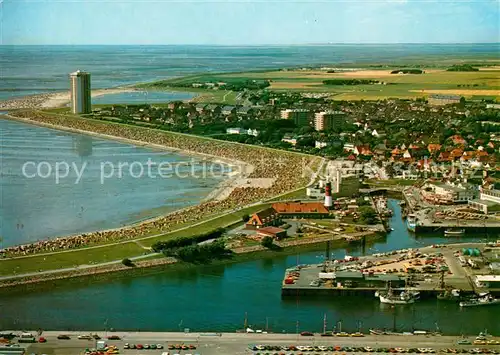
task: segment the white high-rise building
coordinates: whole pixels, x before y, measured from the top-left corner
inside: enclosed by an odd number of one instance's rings
[[[70,74],[70,85],[71,107],[71,112],[75,114],[85,114],[91,112],[91,86],[90,73],[84,72],[79,70]]]

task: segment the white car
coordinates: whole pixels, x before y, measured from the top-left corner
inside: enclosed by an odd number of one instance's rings
[[[90,340],[93,338],[89,335],[80,335],[76,338],[83,340]]]
[[[163,349],[163,345],[159,344],[157,344],[156,347],[158,349]]]

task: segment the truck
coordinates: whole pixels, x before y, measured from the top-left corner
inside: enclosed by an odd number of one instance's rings
[[[106,344],[105,341],[101,340],[99,341],[97,341],[96,346],[97,350],[104,350],[106,348]]]

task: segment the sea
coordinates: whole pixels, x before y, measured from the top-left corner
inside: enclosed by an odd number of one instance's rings
[[[457,304],[423,300],[410,307],[384,308],[376,300],[356,297],[316,299],[301,297],[281,299],[280,288],[285,268],[299,264],[322,262],[324,250],[312,250],[293,255],[283,255],[223,265],[210,265],[165,271],[134,277],[120,277],[90,282],[84,279],[36,287],[27,292],[23,289],[0,290],[0,329],[19,329],[98,330],[106,327],[120,330],[195,331],[233,331],[242,328],[246,314],[251,327],[278,332],[322,331],[325,314],[330,329],[341,320],[345,330],[381,328],[440,330],[447,334],[475,334],[486,329],[492,333],[500,333],[497,308],[480,307],[461,310]],[[222,178],[201,182],[195,179],[181,180],[137,179],[130,176],[101,183],[98,169],[103,162],[144,162],[149,156],[162,161],[177,162],[191,158],[170,152],[161,152],[141,147],[7,121],[0,118],[0,243],[5,246],[67,234],[117,226],[160,214],[198,202],[218,185]],[[342,64],[356,65],[371,62],[431,62],[435,59],[469,58],[473,60],[498,54],[498,44],[430,45],[327,45],[248,47],[204,46],[0,46],[0,99],[67,90],[69,86],[68,73],[78,69],[92,72],[92,88],[105,88],[205,72],[228,72],[318,65],[332,67]],[[390,222],[394,229],[384,240],[371,244],[366,250],[356,247],[332,251],[334,258],[449,242],[440,236],[415,236],[406,230],[397,200],[389,200],[395,213]],[[73,171],[56,185],[55,175],[66,168],[60,165],[44,178],[27,178],[21,169],[26,162],[48,163],[45,168],[63,160],[75,164],[80,170],[85,161],[89,167],[79,183],[75,184],[77,173]],[[489,236],[481,235],[464,239],[468,241],[488,240]],[[122,100],[111,96],[108,100]]]
[[[370,45],[344,44],[342,45],[274,46],[87,46],[0,46],[0,100],[21,96],[65,90],[69,89],[68,73],[78,70],[84,70],[92,73],[92,87],[98,89],[183,76],[196,73],[231,72],[317,65],[331,66],[345,64],[410,61],[417,64],[420,59],[428,63],[435,59],[469,58],[476,60],[484,56],[496,57],[500,48],[498,44],[408,44]]]

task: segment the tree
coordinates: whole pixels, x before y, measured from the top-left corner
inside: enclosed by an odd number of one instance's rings
[[[124,258],[122,261],[122,264],[128,267],[130,267],[134,266],[133,262],[129,259],[128,258]]]
[[[375,210],[372,207],[368,206],[363,206],[359,209],[361,220],[366,224],[375,224],[377,221],[377,214]]]
[[[242,217],[242,221],[246,223],[250,218],[251,217],[247,214],[244,214]]]
[[[269,236],[265,236],[262,240],[261,243],[262,246],[266,248],[271,249],[273,246],[273,238]]]

